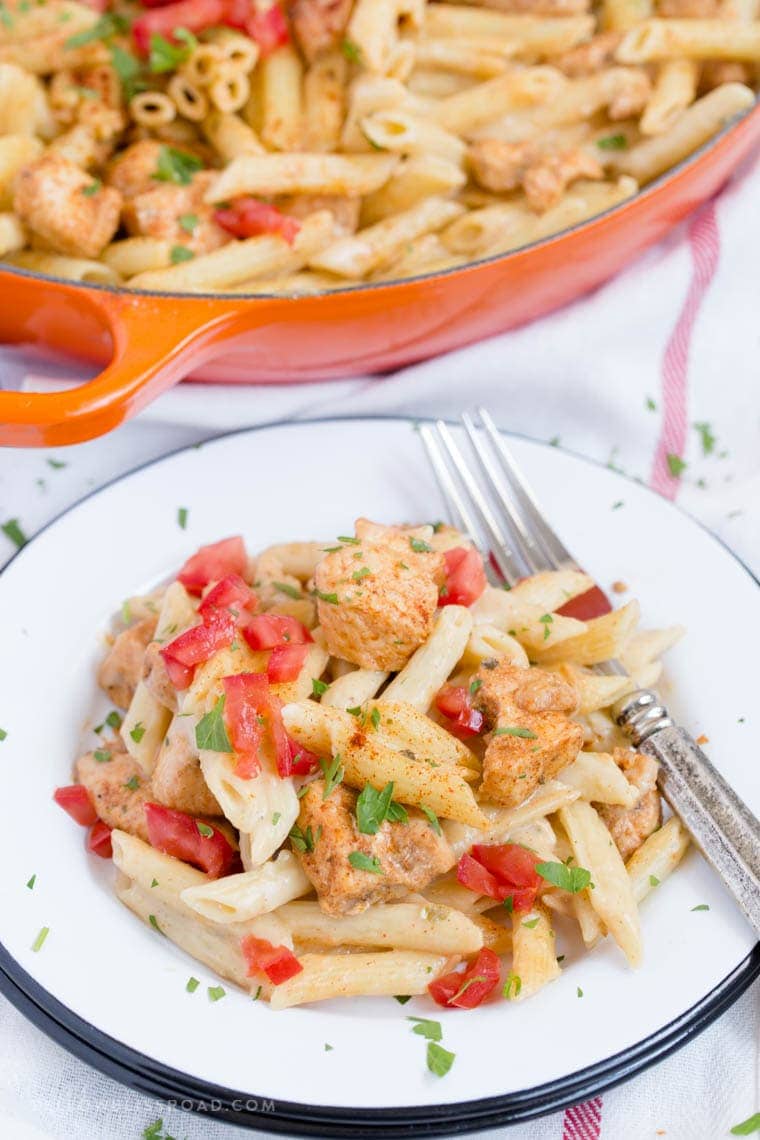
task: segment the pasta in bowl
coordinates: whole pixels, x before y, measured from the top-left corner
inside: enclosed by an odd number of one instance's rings
[[[169,4],[59,0],[35,3],[3,3],[0,24],[0,256],[11,266],[63,278],[148,291],[307,294],[436,272],[525,247],[615,207],[697,149],[752,105],[760,45],[760,23],[753,0],[663,0],[657,5],[607,0],[594,15],[587,0],[496,0],[467,4],[397,0],[292,0],[282,6],[258,0],[177,0]]]
[[[642,957],[637,904],[679,864],[689,842],[676,817],[663,824],[654,761],[627,748],[609,709],[632,686],[656,682],[662,653],[680,637],[681,629],[639,630],[635,601],[613,611],[580,571],[535,574],[508,592],[488,585],[481,557],[463,536],[447,526],[386,526],[359,519],[353,533],[327,543],[298,542],[271,547],[250,561],[240,537],[200,548],[168,586],[124,604],[97,676],[114,707],[97,730],[99,740],[76,761],[76,783],[56,790],[55,799],[89,831],[88,849],[116,863],[118,896],[134,913],[220,976],[281,1008],[338,997],[427,995],[444,1007],[469,1009],[500,998],[521,1002],[561,975],[552,933],[556,922],[570,922],[588,949],[608,935],[633,967]],[[628,676],[595,675],[588,667],[615,655],[623,661]]]

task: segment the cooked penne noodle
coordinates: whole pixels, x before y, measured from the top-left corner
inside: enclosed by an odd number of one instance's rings
[[[264,863],[252,870],[188,887],[181,891],[182,901],[191,909],[212,922],[224,924],[244,921],[275,911],[311,891],[312,886],[293,853],[282,850],[274,860]],[[292,929],[283,910],[277,914]]]
[[[403,20],[409,28],[419,28],[423,22],[425,7],[424,0],[357,0],[347,30],[347,38],[364,66],[372,72],[386,74],[391,70],[398,45],[399,24]]]
[[[447,961],[446,956],[406,950],[393,950],[347,955],[304,954],[300,958],[301,972],[273,989],[270,1003],[273,1009],[282,1009],[306,1003],[340,997],[410,995],[425,993],[429,983],[444,970]]]
[[[479,771],[480,766],[475,756],[466,745],[412,705],[405,702],[390,701],[384,696],[371,704],[371,710],[376,710],[379,717],[376,732],[383,742],[400,751],[409,749],[419,756],[432,759],[439,763],[460,764]]]
[[[373,697],[388,678],[389,674],[382,671],[357,668],[345,673],[333,681],[328,689],[321,697],[321,704],[341,709],[345,709],[360,706]]]
[[[384,691],[383,699],[389,701],[403,701],[422,711],[427,710],[431,704],[434,696],[452,672],[462,655],[472,628],[472,617],[465,607],[450,605],[440,611],[433,632],[427,642],[419,648]]]
[[[166,268],[171,265],[171,242],[151,237],[132,237],[116,241],[107,246],[102,255],[104,263],[119,277],[127,280],[139,274]]]
[[[435,121],[445,130],[458,134],[463,134],[506,113],[511,109],[545,102],[557,98],[566,81],[561,72],[549,67],[530,67],[523,70],[514,70],[442,100],[438,104],[435,110]]]
[[[548,912],[545,908],[535,907],[529,914],[513,914],[512,927],[512,960],[511,975],[516,979],[509,991],[509,1000],[518,1001],[531,996],[560,976],[561,971],[557,962],[555,940]]]
[[[271,195],[300,193],[313,194],[362,195],[376,190],[388,180],[398,161],[395,155],[329,155],[305,154],[291,154],[244,155],[232,161],[216,178],[206,197],[209,203],[221,202],[243,194]]]
[[[652,0],[603,0],[601,22],[604,29],[609,31],[624,32],[652,16],[653,10]]]
[[[363,198],[361,220],[363,226],[367,226],[410,208],[423,199],[433,195],[447,195],[461,188],[466,183],[466,176],[459,165],[437,155],[426,155],[406,158],[400,163],[384,187]]]
[[[225,162],[231,162],[236,156],[248,154],[260,155],[267,153],[255,132],[245,121],[236,114],[219,111],[211,111],[206,117],[201,125],[204,135]]]
[[[467,955],[477,953],[483,944],[483,935],[477,925],[458,910],[425,902],[389,904],[373,906],[359,914],[339,917],[326,915],[317,902],[302,901],[289,903],[278,910],[277,915],[287,926],[296,942],[330,947],[347,946],[427,951],[438,954],[456,954]]]
[[[114,271],[104,263],[90,259],[76,258],[40,251],[25,249],[8,255],[6,259],[10,264],[33,272],[80,282],[113,286],[119,284],[119,279]]]
[[[120,735],[128,752],[137,762],[147,775],[153,771],[160,746],[167,732],[172,716],[170,710],[160,703],[143,682],[139,681],[132,700],[120,728]]]
[[[229,754],[202,749],[200,753],[201,768],[207,784],[219,803],[226,818],[242,833],[249,837],[247,849],[248,870],[265,862],[282,845],[298,817],[299,809],[298,799],[291,781],[281,779],[271,758],[261,753],[262,770],[255,777],[243,778],[236,774],[234,761]]]
[[[314,153],[338,150],[345,113],[347,62],[343,56],[336,52],[331,52],[316,59],[307,70],[304,77],[304,146],[306,150]]]
[[[715,19],[650,19],[629,30],[615,53],[621,63],[642,63],[677,58],[699,60],[730,60],[754,62],[760,60],[760,24],[755,22],[751,24]]]
[[[0,213],[0,256],[4,256],[22,249],[26,242],[26,237],[23,228],[16,215],[9,213]]]
[[[361,120],[360,127],[365,137],[375,149],[390,152],[395,152],[405,156],[429,155],[440,158],[455,165],[461,165],[466,149],[465,144],[454,134],[419,116],[402,109],[393,108],[385,111],[379,111]]]
[[[672,128],[683,111],[694,102],[697,92],[699,69],[695,61],[683,59],[664,61],[659,67],[653,89],[639,125],[642,134],[647,136],[660,135]]]
[[[638,801],[640,794],[637,788],[629,782],[611,755],[599,752],[585,752],[581,751],[575,761],[560,772],[557,778],[560,782],[578,790],[582,798],[590,802],[598,802],[608,804],[618,804],[631,809]]]
[[[489,9],[461,6],[445,3],[430,3],[426,8],[425,31],[434,37],[488,37],[501,43],[518,45],[520,53],[543,56],[564,52],[589,38],[595,28],[592,16],[552,17],[507,14]]]
[[[300,57],[292,46],[285,44],[263,58],[258,68],[259,82],[258,95],[261,119],[260,130],[262,140],[269,149],[284,151],[295,151],[300,149],[303,131],[303,67]]]
[[[535,658],[541,663],[552,663],[562,660],[583,665],[592,665],[619,657],[639,619],[640,611],[637,601],[631,601],[621,608],[587,622],[585,631],[546,648],[536,647]]]
[[[427,38],[419,41],[416,46],[416,66],[421,68],[440,69],[449,72],[475,76],[479,78],[491,78],[503,73],[510,57],[516,53],[518,45],[511,43],[497,44],[485,37],[473,37],[469,39]]]
[[[443,825],[445,834],[455,856],[460,857],[475,842],[491,843],[504,842],[518,829],[556,811],[561,807],[577,800],[580,794],[577,790],[556,780],[547,780],[535,793],[516,808],[503,808],[485,804],[480,805],[488,823],[481,829],[473,829],[448,821]]]
[[[680,862],[689,847],[690,839],[683,825],[677,817],[672,816],[663,826],[649,836],[627,862],[626,868],[635,900],[639,903],[668,877]]]

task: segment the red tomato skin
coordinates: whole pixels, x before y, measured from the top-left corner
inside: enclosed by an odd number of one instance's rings
[[[243,636],[250,647],[255,651],[272,649],[279,645],[292,645],[310,643],[313,639],[304,625],[296,619],[287,615],[271,614],[255,615],[242,629]]]
[[[258,608],[258,599],[256,595],[239,574],[233,573],[226,576],[215,584],[203,598],[198,608],[199,615],[203,616],[214,608],[237,610],[239,615],[240,611],[247,610],[252,613]]]
[[[168,655],[162,654],[167,673],[172,684],[178,691],[182,691],[190,686],[194,675],[194,667],[185,666]]]
[[[250,935],[241,940],[241,948],[248,965],[248,977],[263,972],[274,985],[278,985],[301,972],[303,967],[294,954],[284,945],[275,946],[267,940]]]
[[[445,591],[439,599],[439,605],[443,606],[453,604],[468,606],[474,603],[482,594],[487,583],[482,557],[473,547],[457,547],[443,553],[446,574]]]
[[[498,956],[490,949],[482,948],[478,956],[463,973],[451,972],[429,984],[428,991],[438,1005],[448,1008],[474,1009],[489,997],[499,982],[501,969]]]
[[[189,686],[193,678],[195,666],[206,661],[218,650],[226,647],[232,643],[236,631],[235,619],[229,610],[211,607],[204,612],[202,622],[188,629],[159,651],[173,685],[180,691]]]
[[[197,826],[198,821],[191,816],[156,803],[145,803],[144,807],[150,844],[156,849],[197,867],[214,879],[231,872],[236,863],[237,854],[223,833],[211,824],[213,835],[208,837],[201,834]]]
[[[320,766],[320,758],[315,754],[304,748],[288,737],[287,739],[289,750],[287,761],[278,770],[281,777],[293,775],[309,775],[319,770]]]
[[[97,823],[98,817],[87,791],[82,785],[75,784],[56,788],[53,794],[54,801],[68,813],[75,822],[85,827],[91,827]]]
[[[142,0],[143,6],[152,9],[136,20],[132,27],[133,38],[139,51],[148,55],[151,34],[159,34],[173,42],[173,33],[180,26],[196,34],[218,25],[226,25],[243,31],[259,44],[261,56],[265,56],[289,41],[288,25],[278,4],[263,13],[254,10],[250,0],[177,0],[167,3],[163,0]]]
[[[297,678],[304,664],[308,651],[308,645],[304,643],[293,645],[278,645],[273,648],[267,665],[267,676],[271,683],[285,683],[293,681]]]
[[[561,606],[555,612],[561,615],[576,618],[577,620],[588,621],[611,612],[612,606],[609,600],[600,587],[595,585],[583,594],[571,599]]]
[[[264,234],[280,234],[291,246],[300,231],[301,225],[297,219],[283,213],[275,207],[251,197],[241,197],[233,200],[229,206],[215,210],[214,219],[219,226],[237,238],[243,239]]]
[[[476,893],[500,900],[504,897],[503,888],[497,879],[469,854],[465,853],[461,857],[457,866],[457,880],[463,885]]]
[[[192,595],[199,596],[206,585],[213,581],[218,581],[231,574],[244,575],[247,565],[247,556],[242,536],[234,536],[209,545],[203,546],[187,560],[176,577]],[[188,3],[195,4],[197,0],[181,0],[181,4]],[[189,27],[184,22],[178,21],[174,26]],[[162,9],[161,14],[169,10]]]
[[[472,707],[470,692],[463,686],[444,685],[436,697],[435,702],[437,709],[452,722],[447,726],[451,732],[460,737],[465,737],[479,734],[482,730],[484,725],[484,717],[480,711]]]
[[[269,691],[266,675],[246,673],[223,678],[225,697],[224,720],[236,754],[236,774],[243,778],[252,778],[260,772],[261,768],[258,752],[263,736],[264,726],[259,719],[268,707]]]
[[[91,853],[107,859],[112,857],[111,829],[107,824],[99,819],[91,828],[88,836],[87,845],[87,850]]]
[[[518,844],[507,844],[489,845],[475,844],[471,849],[471,856],[500,880],[512,886],[523,888],[539,887],[541,879],[535,869],[535,865],[538,860],[536,855]]]

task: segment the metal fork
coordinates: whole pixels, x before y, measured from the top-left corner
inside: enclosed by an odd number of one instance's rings
[[[513,585],[523,577],[544,570],[581,569],[547,521],[488,412],[480,407],[475,415],[463,414],[462,421],[476,464],[469,463],[445,422],[422,425],[420,434],[438,482],[451,513],[453,522],[473,539],[487,556],[488,577]],[[655,692],[640,688],[621,699],[613,709],[617,720],[636,748],[655,757],[660,763],[658,780],[661,792],[740,906],[756,933],[760,937],[760,823],[686,731],[675,724]],[[620,662],[609,661],[595,667],[598,672],[626,674]]]

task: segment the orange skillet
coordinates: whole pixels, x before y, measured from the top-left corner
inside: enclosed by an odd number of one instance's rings
[[[534,319],[600,285],[717,190],[760,140],[760,105],[756,104],[744,117],[631,200],[586,223],[524,249],[457,269],[395,283],[355,287],[333,293],[295,298],[264,296],[143,293],[53,279],[0,265],[0,342],[34,343],[106,366],[96,378],[78,387],[57,393],[0,392],[0,444],[29,447],[73,444],[107,432],[135,414],[160,393],[183,377],[221,382],[289,383],[384,371],[446,351]]]

